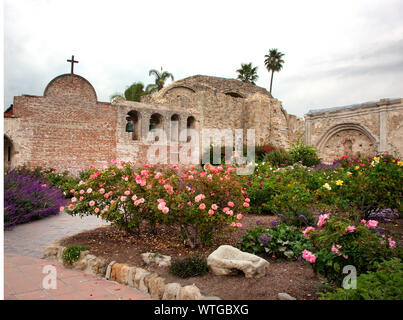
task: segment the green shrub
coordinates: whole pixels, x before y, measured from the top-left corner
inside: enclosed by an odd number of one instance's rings
[[[303,249],[307,246],[307,241],[302,234],[297,228],[284,224],[280,224],[269,229],[264,229],[257,227],[248,230],[247,234],[243,236],[237,246],[240,250],[254,254],[261,253],[266,253],[271,256],[273,255],[277,258],[286,258],[290,260],[295,260],[299,258]]]
[[[83,246],[77,245],[67,245],[64,251],[63,252],[62,259],[64,264],[68,265],[72,265],[73,263],[79,259],[81,251],[83,251],[87,250],[87,248]]]
[[[349,175],[345,187],[341,189],[340,197],[356,204],[363,212],[368,213],[379,208],[387,208],[396,209],[403,212],[403,190],[401,186],[403,185],[403,163],[397,159],[387,154],[381,154],[371,158],[361,158],[343,157],[335,161],[342,165],[345,173]]]
[[[188,257],[178,260],[174,261],[169,268],[170,273],[181,278],[187,278],[191,277],[202,276],[207,273],[208,273],[209,269],[208,267],[206,258],[198,255],[193,255],[195,256]]]
[[[323,274],[328,280],[340,286],[345,275],[342,272],[344,266],[349,265],[353,265],[356,269],[358,274],[376,270],[376,264],[396,256],[401,258],[401,250],[390,237],[378,235],[373,225],[371,228],[368,222],[364,223],[364,221],[356,225],[348,218],[326,214],[319,217],[318,227],[305,235],[309,238],[309,250],[313,253],[316,258],[315,262],[311,264],[315,273]]]
[[[281,149],[276,149],[270,152],[265,154],[263,158],[263,162],[267,162],[274,166],[278,167],[282,166],[291,165],[293,162],[292,156],[284,149],[279,148]]]
[[[301,162],[304,166],[311,167],[317,165],[321,162],[318,155],[317,150],[312,146],[308,146],[303,143],[300,137],[293,145],[292,143],[289,153],[292,159],[292,163],[294,163]]]
[[[263,234],[267,233],[267,230],[262,228],[258,226],[255,227],[247,230],[247,234],[241,237],[240,242],[237,243],[236,247],[242,251],[251,253],[253,254],[262,253],[264,252],[264,248],[261,242],[260,243],[260,238]]]
[[[375,271],[362,274],[357,277],[357,289],[348,289],[338,288],[335,292],[319,293],[320,299],[323,300],[403,300],[403,264],[401,260],[402,259],[394,258],[392,259],[376,265],[376,271]]]

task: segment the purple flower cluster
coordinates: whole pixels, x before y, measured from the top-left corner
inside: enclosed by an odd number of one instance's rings
[[[11,170],[6,173],[4,179],[4,228],[9,228],[17,224],[25,223],[29,221],[39,219],[46,216],[59,214],[60,207],[64,205],[64,199],[61,190],[46,182],[46,180],[35,175],[25,170],[21,171]]]
[[[392,209],[388,208],[385,209],[379,212],[371,212],[368,216],[369,219],[378,219],[385,222],[390,222],[392,221],[391,218],[399,218],[399,214],[394,212]]]
[[[260,242],[262,245],[263,246],[264,246],[273,238],[267,234],[262,234],[259,238]]]

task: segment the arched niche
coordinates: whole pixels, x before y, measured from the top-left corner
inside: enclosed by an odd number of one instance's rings
[[[236,98],[244,98],[244,96],[237,92],[232,91],[228,91],[224,93],[225,95],[230,96]]]
[[[173,114],[170,119],[170,136],[171,141],[175,142],[179,141],[180,125],[180,116],[177,114]]]
[[[13,167],[14,167],[14,163],[15,147],[12,141],[8,136],[4,135],[4,169],[5,171]]]
[[[187,137],[187,142],[189,142],[191,141],[191,137],[190,130],[195,130],[196,128],[196,120],[194,116],[189,116],[187,119],[187,132],[188,130]]]
[[[320,138],[317,144],[317,147],[321,156],[325,162],[330,162],[345,155],[354,156],[358,154],[358,153],[364,156],[371,155],[375,152],[378,146],[379,140],[370,130],[363,125],[358,123],[341,123],[333,126],[324,133]]]
[[[156,130],[164,130],[163,117],[161,114],[157,113],[153,113],[150,118],[149,123],[149,132],[150,132],[154,133],[154,139],[155,141],[159,141],[160,137],[155,133],[153,132],[156,132]]]
[[[136,110],[130,110],[127,115],[126,120],[132,124],[132,128],[133,130],[131,133],[132,140],[141,140],[141,114]]]
[[[166,91],[164,95],[165,96],[178,97],[185,96],[189,96],[195,93],[195,92],[192,88],[185,86],[174,86]]]

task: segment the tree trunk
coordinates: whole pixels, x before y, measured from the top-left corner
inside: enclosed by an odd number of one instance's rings
[[[274,70],[272,70],[271,78],[270,87],[270,91],[269,91],[271,95],[272,89],[272,84],[273,78]]]

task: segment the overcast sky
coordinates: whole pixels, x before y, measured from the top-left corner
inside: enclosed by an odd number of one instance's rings
[[[252,62],[258,69],[259,79],[256,84],[269,89],[270,77],[264,66],[264,56],[273,47],[285,54],[283,69],[274,75],[272,95],[281,101],[287,112],[301,116],[311,109],[340,106],[388,98],[403,97],[403,0],[276,1],[232,0],[177,1],[69,0],[4,0],[4,108],[13,103],[13,96],[24,94],[42,95],[48,82],[58,75],[70,72],[70,65],[65,61],[74,54],[79,63],[75,65],[75,72],[90,81],[96,90],[99,101],[108,101],[111,94],[122,91],[134,81],[141,81],[146,85],[154,80],[148,76],[149,69],[162,67],[173,74],[176,80],[198,74],[236,79],[239,64]]]

